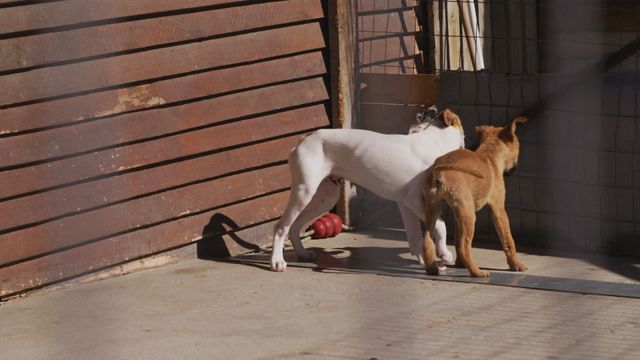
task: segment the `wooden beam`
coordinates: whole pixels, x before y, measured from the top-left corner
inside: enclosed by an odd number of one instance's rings
[[[357,65],[357,2],[348,0],[328,1],[329,41],[332,112],[332,125],[336,128],[350,128],[354,127],[357,105],[358,70]],[[337,206],[337,211],[345,224],[349,225],[353,223],[349,202],[356,195],[351,190],[351,184],[345,180],[341,196]]]

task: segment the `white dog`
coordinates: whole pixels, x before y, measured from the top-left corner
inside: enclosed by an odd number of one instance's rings
[[[365,130],[349,129],[321,129],[304,138],[292,151],[289,157],[292,184],[290,199],[281,219],[276,223],[271,258],[271,269],[280,272],[285,271],[287,265],[283,256],[284,241],[289,234],[297,258],[302,261],[314,260],[315,256],[313,252],[304,249],[300,237],[302,227],[331,209],[338,200],[340,190],[339,179],[346,179],[363,187],[383,198],[394,201],[398,204],[411,252],[422,264],[422,233],[419,220],[426,219],[422,193],[426,174],[425,170],[431,166],[437,157],[464,146],[464,134],[459,116],[447,109],[438,114],[433,106],[421,115],[428,117],[426,122],[417,126],[407,135],[387,135]],[[438,257],[448,264],[453,263],[453,256],[446,246],[446,226],[440,218],[436,225],[435,239]]]

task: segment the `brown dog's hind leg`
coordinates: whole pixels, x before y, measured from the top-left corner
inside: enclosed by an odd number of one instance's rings
[[[515,243],[511,233],[508,216],[504,208],[501,204],[500,206],[491,206],[492,218],[504,251],[505,252],[510,270],[515,271],[523,271],[527,270],[527,266],[517,259]]]
[[[431,275],[439,275],[440,270],[436,262],[436,251],[433,239],[433,235],[435,231],[435,224],[441,213],[441,205],[437,202],[427,200],[425,226],[425,231],[423,239],[423,248],[425,267],[426,272]]]
[[[464,252],[464,249],[461,249],[461,242],[458,240],[461,238],[461,234],[458,233],[458,229],[460,229],[460,225],[459,225],[456,220],[456,225],[455,240],[454,238],[456,253],[455,266],[461,268],[466,268],[466,266],[460,254]]]
[[[475,229],[475,224],[476,218],[474,206],[465,206],[462,204],[457,204],[459,205],[451,208],[454,209],[456,221],[456,263],[462,263],[470,272],[473,277],[489,277],[489,272],[479,269],[471,257],[471,247]]]

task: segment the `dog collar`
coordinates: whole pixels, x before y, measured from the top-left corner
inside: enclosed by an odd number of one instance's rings
[[[429,127],[435,122],[436,118],[434,117],[430,117],[425,121],[421,121],[421,124],[426,124],[425,128],[423,129],[425,130]],[[424,119],[425,119],[427,114],[429,111],[429,109],[425,110],[421,113],[421,118]]]
[[[431,106],[420,113],[420,123],[422,124],[426,124],[425,130],[430,126],[433,124],[436,119],[438,111],[437,111],[437,106],[433,105]],[[429,114],[430,116],[427,115]]]

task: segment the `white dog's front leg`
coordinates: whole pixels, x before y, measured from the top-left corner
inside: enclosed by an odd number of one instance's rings
[[[399,208],[402,219],[404,225],[411,254],[416,256],[421,265],[424,265],[423,252],[423,244],[422,233],[420,225],[420,219],[410,208],[403,204],[398,202],[397,204]]]
[[[454,265],[454,259],[452,254],[447,247],[446,241],[447,235],[446,226],[443,220],[440,218],[436,221],[435,228],[435,235],[436,255],[447,265]]]

